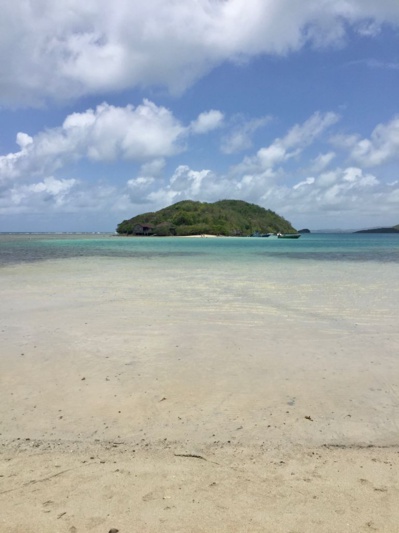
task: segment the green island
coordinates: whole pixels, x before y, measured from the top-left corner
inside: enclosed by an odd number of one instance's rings
[[[391,227],[385,227],[369,229],[357,231],[354,233],[391,233],[395,234],[395,233],[399,234],[399,223],[398,225]]]
[[[116,230],[119,235],[137,235],[180,236],[201,235],[205,234],[227,236],[249,236],[255,234],[278,233],[296,233],[295,228],[285,219],[269,209],[265,209],[257,205],[238,200],[223,200],[212,203],[185,200],[155,212],[144,213],[119,223]]]

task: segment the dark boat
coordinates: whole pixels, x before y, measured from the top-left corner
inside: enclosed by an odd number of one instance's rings
[[[287,239],[297,239],[301,237],[301,234],[297,233],[294,234],[288,233],[285,234],[279,233],[277,235],[278,238]]]

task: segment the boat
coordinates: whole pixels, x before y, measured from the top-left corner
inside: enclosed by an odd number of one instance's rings
[[[250,237],[266,238],[271,236],[273,234],[269,233],[261,234],[261,233],[257,231],[250,235]]]
[[[297,239],[301,237],[301,234],[297,233],[293,234],[294,233],[289,233],[281,234],[283,233],[278,233],[277,236],[278,238],[287,239]]]

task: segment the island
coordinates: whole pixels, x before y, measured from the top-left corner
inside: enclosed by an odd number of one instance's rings
[[[267,235],[271,233],[297,233],[291,223],[271,210],[240,200],[223,200],[213,203],[185,200],[155,212],[144,213],[119,223],[116,230],[118,235],[141,236],[180,236],[203,235],[238,236]]]
[[[399,234],[399,223],[398,225],[391,227],[371,228],[373,229],[360,230],[353,233],[384,233]]]

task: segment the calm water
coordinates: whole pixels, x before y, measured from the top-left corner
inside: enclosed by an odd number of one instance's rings
[[[355,262],[399,263],[399,235],[385,234],[304,234],[297,240],[282,240],[275,237],[259,238],[129,238],[106,235],[26,235],[22,234],[16,235],[0,234],[0,266],[31,262],[65,259],[97,257],[142,259],[160,261],[170,260],[212,262],[216,261],[241,262],[290,261]]]

